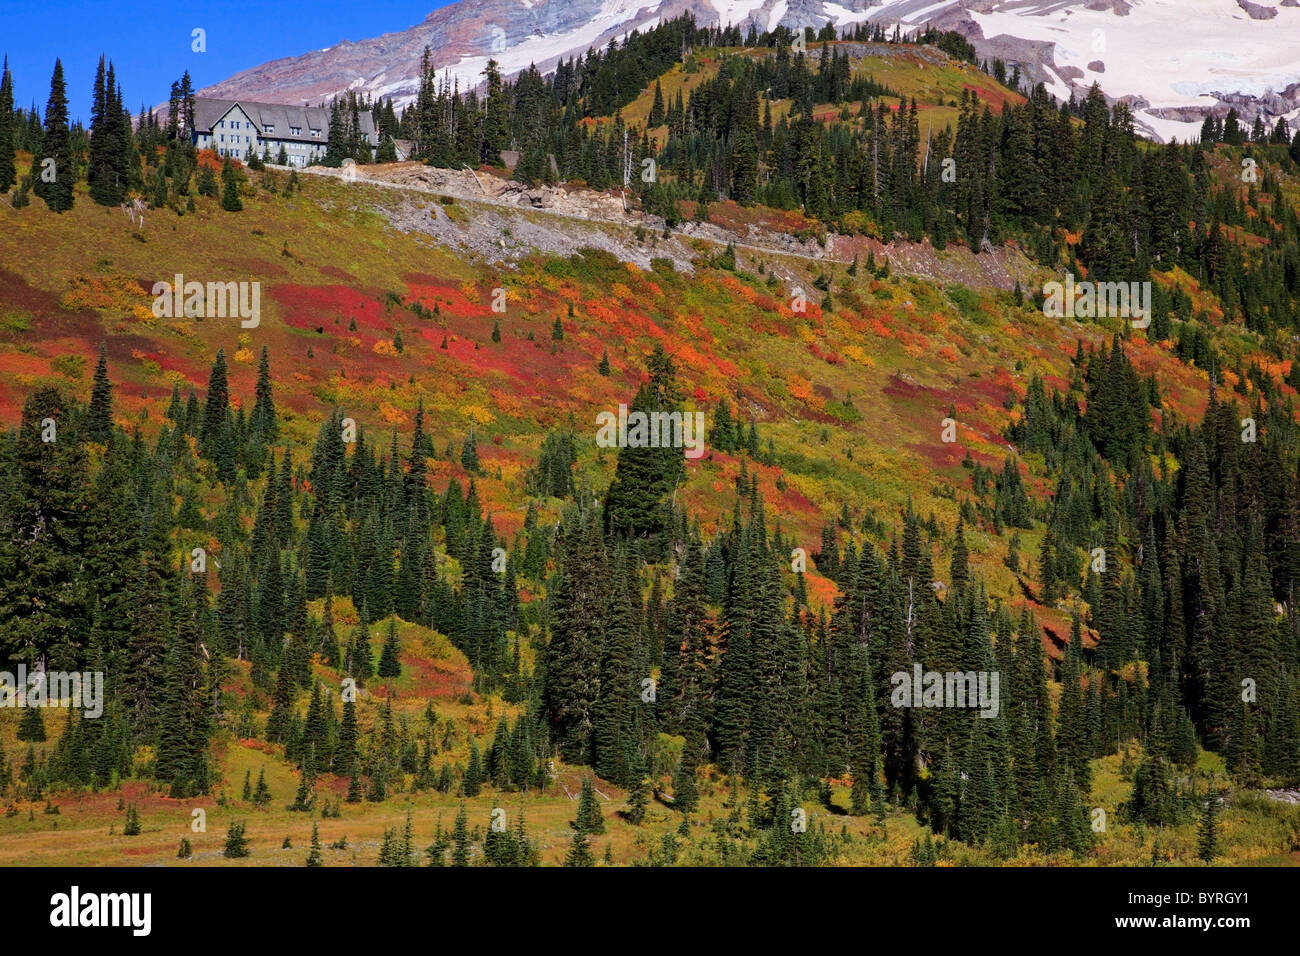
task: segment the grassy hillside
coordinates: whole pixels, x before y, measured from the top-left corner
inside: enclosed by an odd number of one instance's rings
[[[1300,519],[1288,512],[1266,529],[1277,567],[1206,569],[1258,540],[1238,534],[1236,494],[1294,480],[1284,471],[1254,474],[1231,434],[1242,416],[1259,415],[1270,465],[1294,466],[1294,443],[1278,419],[1295,419],[1297,372],[1283,294],[1257,306],[1271,332],[1252,331],[1218,298],[1237,274],[1215,283],[1177,267],[1151,273],[1175,304],[1169,340],[1118,319],[1049,318],[1040,306],[1042,285],[1066,265],[1084,279],[1099,239],[1056,225],[980,252],[978,233],[934,245],[884,236],[869,207],[831,217],[719,199],[675,233],[653,217],[610,218],[573,209],[595,194],[567,185],[565,214],[499,202],[504,182],[467,197],[272,169],[238,172],[242,212],[226,212],[216,195],[147,209],[142,222],[91,201],[82,183],[70,212],[0,202],[0,426],[17,436],[26,401],[47,387],[88,402],[99,349],[106,355],[114,423],[148,449],[166,435],[175,446],[164,563],[179,568],[201,547],[210,565],[189,580],[221,614],[222,570],[247,562],[273,488],[264,475],[224,480],[196,434],[170,431],[172,395],[203,405],[217,353],[227,361],[230,403],[238,416],[253,412],[261,356],[267,355],[279,430],[271,458],[291,460],[284,540],[269,548],[297,580],[317,502],[330,493],[311,486],[329,416],[352,418],[384,473],[399,484],[418,426],[428,439],[426,503],[468,486],[516,565],[544,538],[542,566],[516,582],[519,613],[505,634],[515,675],[497,686],[475,671],[468,648],[421,616],[370,612],[348,593],[303,601],[312,636],[330,618],[339,642],[360,633],[378,661],[391,628],[400,642],[400,675],[365,681],[355,705],[362,750],[419,754],[430,774],[398,768],[381,799],[349,799],[357,774],[319,773],[308,810],[291,808],[304,781],[303,757],[267,739],[281,685],[242,653],[219,671],[207,793],[176,798],[155,775],[157,747],[140,742],[107,786],[40,791],[28,783],[75,731],[59,710],[45,713],[46,742],[20,740],[20,713],[0,707],[0,864],[301,865],[318,824],[324,865],[375,864],[410,820],[415,858],[464,819],[462,838],[484,857],[494,810],[525,826],[537,863],[566,862],[584,780],[590,778],[606,827],[589,838],[597,862],[664,865],[772,861],[789,795],[713,763],[696,768],[699,807],[687,815],[674,808],[689,766],[687,731],[646,733],[647,811],[639,826],[626,817],[634,793],[553,752],[528,789],[464,782],[499,737],[535,714],[576,496],[541,497],[530,477],[550,436],[573,434],[576,487],[587,497],[611,497],[620,452],[597,446],[597,416],[634,402],[658,346],[672,359],[683,406],[715,426],[725,406],[739,425],[743,446],[688,459],[670,500],[692,535],[733,548],[746,517],[792,553],[771,555],[793,634],[824,656],[859,594],[833,580],[839,547],[915,564],[932,570],[933,613],[988,640],[994,610],[1016,620],[1016,661],[1045,652],[1044,703],[1060,726],[1061,763],[1080,760],[1074,741],[1103,718],[1075,709],[1075,690],[1141,701],[1143,734],[1160,706],[1155,658],[1122,658],[1079,673],[1080,646],[1096,657],[1139,629],[1097,627],[1167,583],[1139,567],[1143,539],[1109,509],[1166,514],[1159,558],[1171,593],[1219,587],[1213,626],[1294,643],[1295,616],[1268,594],[1268,572],[1290,567]],[[1088,851],[947,838],[919,820],[918,795],[892,793],[864,812],[850,772],[799,780],[817,861],[833,864],[1199,864],[1197,821],[1150,827],[1127,811],[1153,751],[1115,729],[1119,752],[1081,757],[1092,778],[1077,800],[1094,825]],[[1099,373],[1092,359],[1120,343],[1151,440],[1126,459],[1105,460],[1088,443],[1075,500],[1084,534],[1102,534],[1121,573],[1101,584],[1081,566],[1063,588],[1043,579],[1043,553],[1085,554],[1084,540],[1051,540],[1057,495],[1080,462],[1016,437],[1041,379],[1052,426],[1085,420]],[[1211,787],[1222,794],[1218,862],[1282,866],[1300,863],[1300,809],[1264,791],[1294,782],[1285,774],[1242,776],[1239,753],[1202,749],[1193,733],[1189,754],[1169,776],[1187,804]],[[965,96],[995,113],[1026,98],[929,45],[840,42],[855,77],[868,76],[916,105],[920,149],[957,119]],[[1227,247],[1259,249],[1286,240],[1272,191],[1240,183],[1242,147],[1210,149],[1204,174]],[[185,281],[258,284],[259,320],[155,316],[154,285]],[[673,604],[688,556],[638,551],[641,542],[609,550],[594,577],[616,579],[628,560],[647,618]],[[1224,487],[1200,551],[1177,511],[1207,408],[1219,415],[1212,477]],[[757,60],[773,51],[702,47],[657,79],[667,103],[716,79],[729,57]],[[467,590],[487,555],[458,551],[436,520],[427,539],[431,579]],[[760,98],[775,123],[846,123],[854,136],[869,129],[857,102],[818,103],[802,118],[792,99]],[[989,517],[1003,483],[1024,484],[1030,513],[1018,528]],[[734,645],[713,599],[707,651],[715,673]],[[617,112],[629,129],[643,130],[655,102],[654,83]],[[245,820],[253,853],[239,861],[222,856],[229,824]],[[1300,181],[1284,166],[1260,162],[1286,203],[1300,202]],[[316,652],[306,673],[336,693],[348,673]],[[931,792],[944,783],[937,753],[917,754],[918,778]],[[296,718],[305,718],[312,698],[305,682],[284,691]],[[92,440],[86,467],[103,476],[114,456]],[[685,191],[670,200],[685,221],[700,213]],[[893,98],[881,97],[895,134],[905,125]],[[1264,584],[1245,598],[1235,589],[1251,572]],[[611,129],[613,114],[583,119],[583,128]],[[670,139],[666,124],[646,132],[660,150]],[[461,450],[473,435],[479,467],[468,467]],[[906,515],[924,558],[909,556]],[[23,608],[37,618],[47,596],[38,593]],[[0,517],[19,505],[0,487]],[[270,798],[244,796],[262,776]],[[642,268],[606,250],[635,250]],[[401,534],[383,542],[408,558]],[[375,518],[355,512],[350,533]],[[142,832],[123,833],[136,811]],[[355,447],[343,457],[360,474]]]
[[[477,491],[507,538],[523,524],[524,477],[548,428],[571,421],[578,437],[580,472],[596,488],[609,482],[614,456],[593,447],[594,413],[628,401],[642,378],[648,346],[660,341],[677,360],[690,405],[711,415],[724,395],[775,449],[773,463],[754,466],[771,521],[813,552],[824,520],[847,508],[855,527],[873,515],[876,542],[887,548],[906,502],[950,529],[971,480],[965,457],[998,468],[1011,451],[1002,434],[1034,373],[1063,388],[1076,348],[1108,340],[1114,328],[1052,319],[1007,294],[984,293],[834,267],[822,272],[802,259],[738,254],[735,269],[711,266],[704,248],[694,277],[663,268],[643,273],[596,252],[563,260],[536,256],[513,270],[459,260],[387,225],[378,190],[308,177],[288,196],[283,173],[253,175],[242,214],[228,214],[202,198],[194,215],[151,212],[139,230],[119,211],[81,202],[67,215],[4,208],[0,244],[0,419],[13,426],[26,393],[48,383],[85,396],[98,343],[106,343],[119,422],[154,434],[173,388],[203,392],[208,364],[219,347],[230,357],[232,401],[251,404],[257,354],[268,347],[286,440],[301,461],[324,414],[337,405],[374,435],[407,434],[421,400],[435,448],[459,444],[473,426],[485,469]],[[213,746],[219,774],[211,797],[174,801],[138,780],[99,793],[51,794],[47,804],[13,802],[0,825],[0,863],[167,863],[182,836],[192,840],[197,862],[219,864],[227,818],[248,819],[255,865],[301,862],[311,833],[307,814],[288,812],[298,774],[275,746],[225,733]],[[445,760],[464,765],[472,735],[486,747],[498,718],[519,708],[469,691],[468,666],[440,634],[403,622],[403,678],[375,686],[360,704],[362,736],[376,728],[385,694],[401,719],[419,722],[430,704],[438,726],[450,727]],[[731,780],[709,770],[694,825],[678,837],[677,815],[654,803],[642,829],[618,820],[627,793],[598,781],[609,834],[592,842],[618,864],[647,857],[705,861],[711,821],[740,816],[743,797]],[[346,837],[347,849],[324,851],[327,865],[374,861],[384,833],[414,815],[417,846],[431,839],[434,820],[450,830],[459,799],[429,793],[343,807],[342,818],[319,821],[324,844]],[[242,330],[235,319],[155,320],[149,288],[181,271],[188,278],[261,282],[263,310],[259,327]],[[524,814],[545,863],[563,860],[581,773],[560,763],[544,794],[485,793],[469,801],[469,825],[483,831],[493,806]],[[922,829],[900,808],[883,822],[814,813],[814,826],[828,826],[838,862],[906,863]],[[1226,826],[1234,860],[1268,863],[1294,856],[1295,812],[1257,800],[1229,808]],[[970,530],[971,563],[996,599],[1031,606],[1052,637],[1068,633],[1068,618],[1036,602],[1033,572],[1006,567],[1007,537]],[[1133,363],[1161,383],[1164,416],[1198,419],[1206,400],[1208,376],[1137,333],[1127,345]],[[738,457],[714,452],[691,464],[680,497],[707,532],[726,522],[737,500]],[[1096,863],[1188,862],[1196,855],[1193,826],[1149,837],[1118,824],[1102,835]],[[1100,760],[1093,800],[1112,809],[1127,795],[1119,758]],[[232,705],[265,714],[270,702],[249,683],[244,663],[223,689]],[[273,796],[268,809],[252,808],[238,797],[245,775],[263,772]],[[1034,498],[1049,494],[1053,481],[1033,455],[1017,460]],[[14,714],[0,713],[0,740],[15,767],[22,759]],[[433,488],[468,477],[456,459],[430,462]],[[809,603],[828,610],[836,586],[813,572]],[[325,774],[317,798],[340,800],[348,781]],[[120,835],[127,804],[141,811],[143,834]],[[936,567],[947,567],[951,538],[943,533],[930,542]],[[940,425],[951,409],[958,422],[958,442],[942,442]],[[980,852],[953,843],[944,860],[981,860]],[[343,600],[334,609],[341,628],[355,623],[356,610]],[[806,312],[791,310],[795,282],[810,294]],[[1224,331],[1222,345],[1248,354],[1249,343]],[[206,834],[189,828],[195,807],[207,812]],[[848,805],[846,787],[832,785],[831,807]],[[496,288],[507,290],[504,315],[490,308]],[[1035,554],[1034,531],[1021,533],[1023,551]],[[829,280],[830,302],[823,306],[817,280]],[[385,624],[370,627],[376,655]],[[606,352],[612,369],[606,378],[596,368]],[[334,684],[339,676],[318,665],[318,675]]]

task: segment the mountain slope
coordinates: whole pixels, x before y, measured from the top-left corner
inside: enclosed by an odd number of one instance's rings
[[[1005,432],[1038,375],[1054,390],[1069,386],[1079,341],[1103,347],[1114,330],[1104,324],[1052,319],[1007,295],[933,283],[765,253],[738,255],[735,270],[702,247],[690,278],[659,261],[642,271],[592,249],[570,257],[526,256],[511,268],[467,258],[392,224],[389,213],[411,198],[367,184],[304,175],[302,191],[289,192],[281,172],[253,175],[238,215],[201,196],[192,215],[151,214],[144,230],[84,200],[59,217],[37,204],[7,214],[12,227],[0,231],[0,421],[15,423],[23,400],[45,385],[85,395],[97,344],[106,342],[116,420],[155,439],[172,389],[204,391],[207,366],[219,347],[230,357],[230,399],[242,410],[253,405],[258,349],[269,352],[283,445],[302,470],[332,407],[356,418],[368,447],[406,449],[421,407],[435,456],[426,463],[432,491],[475,481],[479,501],[513,555],[523,550],[528,480],[547,432],[572,426],[578,441],[578,478],[591,488],[605,488],[616,456],[593,445],[591,412],[627,402],[643,380],[648,348],[659,342],[675,358],[686,401],[716,423],[722,398],[733,400],[738,420],[755,422],[757,454],[714,448],[688,468],[675,499],[709,537],[726,530],[751,494],[763,503],[770,527],[817,560],[805,574],[810,617],[833,608],[840,590],[821,561],[828,525],[862,548],[888,549],[904,508],[943,529],[956,527],[974,482],[1011,462],[1036,507],[1050,495],[1056,477],[1036,451],[1012,461]],[[373,685],[359,706],[362,731],[383,726],[387,704],[417,729],[434,705],[441,767],[464,766],[474,746],[486,750],[498,719],[520,720],[522,709],[491,693],[468,693],[464,658],[429,628],[400,624],[403,670],[389,699]],[[302,779],[284,745],[261,739],[270,696],[246,660],[235,661],[221,688],[232,720],[213,742],[213,780],[232,803],[242,778],[266,773],[275,799],[270,811],[253,816],[254,863],[274,862],[283,835],[307,843],[306,817],[283,809]],[[1032,565],[1045,531],[1036,527],[998,533],[983,523],[964,526],[969,566],[992,598],[1027,612],[1050,655],[1061,658],[1078,598],[1045,603]],[[119,791],[143,810],[152,833],[134,844],[102,835],[114,819],[113,798],[94,801],[69,832],[5,840],[4,859],[25,862],[164,862],[175,854],[174,838],[160,836],[174,810],[132,778]],[[235,320],[157,320],[149,313],[149,284],[179,272],[196,279],[246,279],[262,282],[264,311],[257,329],[243,330]],[[548,863],[562,861],[577,770],[559,759],[545,791],[504,796],[496,787],[467,799],[476,821],[503,805],[524,813]],[[464,799],[422,783],[418,795],[399,791],[320,825],[327,842],[348,837],[370,862],[386,829],[401,827],[407,808],[450,816]],[[1203,415],[1210,376],[1176,357],[1172,346],[1135,336],[1125,346],[1137,370],[1160,381],[1162,419],[1196,421]],[[870,815],[843,816],[843,862],[899,863],[922,832],[910,812],[890,807],[887,843],[875,836]],[[210,462],[178,486],[201,520],[176,532],[180,552],[202,545],[224,564],[232,546],[216,521],[232,498],[213,480]],[[1232,805],[1232,859],[1270,859],[1285,836],[1285,821]],[[617,862],[643,859],[634,836],[674,831],[679,815],[656,805],[642,831],[613,816],[628,791],[600,781]],[[1145,863],[1151,855],[1131,823],[1118,819],[1091,851],[1097,863]],[[1096,789],[1088,804],[1114,808],[1134,789],[1118,755],[1098,760]],[[491,212],[487,204],[414,198],[425,215],[468,223]],[[793,282],[811,288],[828,275],[835,302],[796,313],[786,297]],[[956,549],[943,532],[926,536],[924,549],[943,586]],[[1173,862],[1194,859],[1192,824],[1160,829]],[[315,794],[338,805],[350,782],[337,772],[321,774]],[[221,826],[193,838],[196,853],[220,863]],[[477,429],[480,469],[472,475],[453,451]],[[340,597],[333,610],[341,639],[358,622],[355,605]],[[524,620],[550,601],[531,580],[521,592]],[[700,810],[725,817],[721,788],[707,786]],[[559,518],[563,501],[537,500],[542,526]],[[7,753],[20,753],[11,714],[0,725]],[[850,805],[849,786],[837,778],[828,791],[837,806]],[[1250,386],[1225,370],[1220,399]],[[1239,332],[1209,327],[1216,344],[1227,351]],[[1071,854],[1037,850],[1033,862],[1070,863]],[[961,849],[971,862],[996,863],[993,850]],[[572,226],[594,238],[616,225],[592,222]],[[1188,276],[1175,272],[1165,280],[1203,296]],[[206,795],[183,805],[203,806],[217,820],[219,804]],[[956,418],[956,442],[940,439],[947,415]],[[386,631],[381,622],[368,630],[375,656]],[[331,684],[339,673],[318,663],[312,673]],[[670,762],[652,771],[655,787],[666,785]],[[504,315],[491,308],[497,288],[506,290]],[[220,814],[249,812],[247,798]]]
[[[1043,82],[1058,99],[1078,96],[1096,81],[1111,99],[1129,98],[1140,127],[1157,139],[1195,139],[1205,114],[1223,115],[1234,105],[1248,122],[1260,113],[1270,125],[1282,116],[1294,124],[1300,115],[1300,70],[1292,41],[1300,29],[1300,8],[1292,2],[1255,4],[1240,0],[892,0],[886,2],[814,0],[487,0],[451,4],[408,29],[263,63],[203,89],[205,95],[289,102],[321,102],[349,88],[376,97],[391,97],[399,110],[416,97],[423,49],[430,48],[433,63],[463,88],[480,83],[486,62],[494,57],[508,75],[534,64],[545,73],[563,60],[689,11],[700,25],[733,25],[746,29],[848,27],[865,22],[911,29],[930,24],[966,35],[982,58],[1019,65],[1029,83]]]
[[[92,202],[80,182],[72,209],[0,206],[0,423],[22,423],[0,434],[0,655],[86,661],[128,676],[97,745],[86,722],[50,722],[51,750],[22,762],[17,793],[27,808],[106,785],[156,832],[118,840],[109,799],[88,795],[64,832],[16,809],[0,820],[0,858],[28,863],[174,858],[165,803],[142,784],[168,786],[173,809],[250,816],[255,866],[305,846],[315,799],[334,862],[393,862],[408,808],[436,863],[448,852],[433,812],[483,822],[504,807],[546,863],[567,858],[574,796],[591,773],[606,804],[603,849],[613,861],[766,864],[835,862],[1100,863],[1195,862],[1193,772],[1225,783],[1223,859],[1286,862],[1297,828],[1259,791],[1300,782],[1297,466],[1300,302],[1296,156],[1282,143],[1159,149],[1130,137],[1119,107],[1107,123],[1017,95],[935,47],[849,41],[854,63],[899,93],[874,111],[897,183],[948,153],[945,134],[921,136],[959,111],[958,140],[988,143],[996,161],[956,163],[1012,226],[989,233],[963,203],[964,239],[903,242],[895,225],[911,203],[939,226],[955,197],[890,188],[835,216],[823,189],[800,212],[691,191],[648,208],[572,175],[560,185],[505,180],[502,168],[467,169],[481,142],[439,167],[412,162],[305,171],[227,166],[224,191],[191,187],[190,145],[141,136],[139,153],[157,161],[157,203],[141,221]],[[914,669],[1001,674],[1004,708],[906,712],[891,691]],[[1059,318],[1042,301],[1057,268],[1079,279],[1150,279],[1151,323],[1092,317],[1092,287]],[[702,456],[610,440],[600,420],[626,406],[679,409],[702,419]],[[155,282],[258,283],[258,321],[156,313]],[[767,51],[696,49],[693,129],[730,139],[715,101]],[[821,122],[851,123],[866,98],[839,87],[795,115],[810,139],[789,152],[816,172]],[[649,118],[657,89],[686,84],[670,54],[666,72],[607,108]],[[0,713],[0,751],[17,757],[37,734]],[[1018,180],[1035,119],[1044,135],[1039,179]],[[330,695],[347,672],[365,692],[338,722]],[[192,845],[199,859],[220,857],[219,825]],[[784,822],[794,804],[812,810],[806,839]],[[1236,705],[1244,677],[1260,687],[1258,711]],[[795,111],[773,96],[774,140]],[[846,163],[878,152],[844,136]],[[1243,152],[1258,158],[1259,183],[1242,182]],[[1104,833],[1089,827],[1094,807],[1112,815]],[[265,771],[271,806],[250,784]],[[506,861],[485,836],[481,857]]]

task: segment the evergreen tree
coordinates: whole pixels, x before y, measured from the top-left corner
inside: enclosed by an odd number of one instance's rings
[[[591,851],[586,831],[577,828],[574,833],[569,850],[565,857],[564,866],[569,867],[595,867],[595,859]]]
[[[100,205],[118,205],[126,196],[131,158],[131,139],[129,122],[126,118],[112,64],[105,69],[105,59],[101,54],[93,91],[87,174],[91,198]]]
[[[239,177],[229,157],[227,157],[222,167],[222,196],[221,205],[224,210],[230,212],[242,211],[243,205],[239,195]]]
[[[228,859],[244,858],[250,855],[249,844],[245,834],[246,822],[236,821],[232,819],[229,825],[223,855]]]
[[[697,760],[694,747],[688,738],[681,761],[673,780],[674,798],[674,809],[688,815],[698,807]]]
[[[47,738],[42,711],[40,707],[29,706],[24,708],[17,730],[17,739],[26,742],[44,742]]]
[[[305,865],[309,867],[318,867],[322,866],[321,846],[317,823],[313,821],[310,851],[306,859]]]
[[[1206,863],[1212,863],[1219,854],[1217,828],[1218,806],[1219,796],[1215,793],[1209,792],[1204,802],[1198,828],[1198,858]]]
[[[0,195],[6,194],[16,181],[15,146],[16,121],[14,112],[13,81],[6,54],[0,72]]]
[[[378,677],[392,678],[400,676],[401,668],[399,655],[400,651],[400,642],[397,631],[396,622],[397,618],[395,614],[390,618],[378,666]]]
[[[273,397],[273,389],[270,376],[268,348],[264,344],[259,361],[257,381],[255,389],[255,401],[252,414],[251,424],[260,442],[268,445],[275,441],[278,436],[278,422]]]
[[[358,731],[355,702],[350,696],[342,704],[342,718],[339,731],[338,742],[334,755],[334,762],[337,772],[350,772],[357,755]]]
[[[648,802],[648,788],[646,779],[642,773],[636,773],[629,796],[628,808],[624,815],[628,822],[638,827],[644,821]]]
[[[253,800],[254,804],[260,807],[266,807],[270,802],[272,798],[268,785],[265,779],[265,770],[264,767],[259,770],[259,777],[253,795]]]
[[[461,456],[461,463],[466,472],[472,475],[480,473],[480,466],[476,441],[473,426],[462,447]]]
[[[578,805],[576,819],[571,824],[575,830],[590,834],[600,834],[605,832],[604,819],[597,800],[593,781],[589,775],[584,775]]]
[[[452,866],[465,867],[470,865],[470,842],[467,819],[466,805],[461,802],[455,819],[452,837]]]
[[[477,797],[481,791],[483,779],[483,774],[481,758],[481,753],[476,741],[471,741],[469,760],[462,782],[462,792],[465,797]]]
[[[101,343],[94,375],[91,399],[88,413],[87,434],[92,440],[106,445],[112,433],[112,386],[108,377],[106,361],[106,346]]]
[[[70,138],[66,89],[61,61],[56,59],[45,115],[42,141],[32,163],[33,190],[46,204],[51,211],[61,213],[72,208],[74,201],[73,187],[76,180],[76,161]]]

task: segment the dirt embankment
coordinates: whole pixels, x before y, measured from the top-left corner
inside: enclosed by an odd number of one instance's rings
[[[423,233],[441,244],[473,256],[510,262],[537,251],[566,256],[583,247],[598,247],[645,269],[655,257],[671,259],[678,270],[693,273],[701,242],[720,245],[733,242],[742,261],[750,262],[770,256],[789,256],[815,263],[847,264],[872,252],[878,262],[888,263],[893,271],[941,282],[954,282],[969,286],[1010,290],[1018,280],[1026,285],[1034,267],[1014,245],[976,254],[958,244],[939,252],[927,242],[884,242],[859,236],[830,235],[822,242],[748,224],[737,230],[713,222],[685,221],[663,238],[664,220],[624,203],[620,194],[571,184],[531,186],[484,171],[442,169],[414,162],[343,168],[310,167],[303,172],[398,190],[409,195],[382,210],[399,230]],[[451,198],[452,202],[423,200],[420,195]]]

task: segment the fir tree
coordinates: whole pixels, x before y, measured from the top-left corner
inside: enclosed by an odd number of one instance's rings
[[[467,797],[477,797],[481,791],[483,779],[483,774],[480,751],[476,741],[471,741],[469,760],[462,782],[462,794]]]
[[[643,774],[637,772],[629,796],[628,808],[624,815],[628,822],[638,827],[644,821],[648,802],[648,788],[647,781]]]
[[[591,851],[586,830],[577,829],[574,833],[569,850],[565,857],[564,866],[569,867],[595,867],[595,859]]]
[[[1198,858],[1207,864],[1212,862],[1219,855],[1217,825],[1219,795],[1211,791],[1204,800],[1198,830]]]
[[[461,456],[462,467],[471,475],[480,473],[480,464],[474,430],[471,425],[471,430],[462,447]]]
[[[321,866],[321,837],[320,830],[316,825],[315,819],[312,820],[312,845],[311,852],[307,852],[307,866]]]
[[[224,210],[230,212],[242,211],[243,205],[239,195],[239,177],[228,156],[222,168],[222,178],[223,184],[221,205]]]
[[[395,614],[390,618],[378,666],[378,676],[384,678],[392,678],[400,676],[401,670],[400,657],[400,644],[396,624],[397,618]]]
[[[17,730],[17,739],[26,742],[43,742],[47,739],[42,710],[40,707],[29,706],[24,708]]]
[[[250,853],[248,840],[246,839],[245,832],[246,822],[231,820],[229,825],[223,855],[229,859],[246,858]]]
[[[268,784],[266,783],[264,767],[259,770],[259,775],[253,795],[253,800],[254,804],[260,807],[266,807],[272,799]]]
[[[0,195],[6,194],[16,181],[15,152],[15,139],[16,125],[14,112],[13,81],[6,54],[0,72]]]
[[[693,812],[698,804],[697,761],[691,741],[688,739],[677,771],[673,780],[674,809],[686,814]]]
[[[471,856],[466,804],[461,803],[455,819],[452,837],[452,865],[459,867],[469,866]]]
[[[122,202],[126,195],[131,143],[129,124],[125,117],[113,66],[109,63],[106,73],[104,58],[101,54],[93,91],[87,174],[91,198],[100,205],[116,205]]]
[[[598,804],[593,781],[590,776],[584,774],[578,805],[576,819],[571,824],[575,829],[588,834],[601,834],[605,832],[603,815]]]
[[[355,703],[351,695],[347,695],[343,702],[337,747],[334,753],[334,764],[338,771],[350,772],[357,755],[358,729]]]
[[[101,343],[94,375],[91,399],[88,412],[87,433],[91,440],[104,444],[108,442],[112,429],[112,387],[108,375],[106,361],[106,346]]]
[[[32,169],[34,180],[34,191],[46,204],[51,211],[61,213],[72,208],[74,200],[73,186],[76,179],[76,164],[70,137],[66,89],[61,61],[56,59],[45,115],[43,135],[39,151],[34,155]]]

